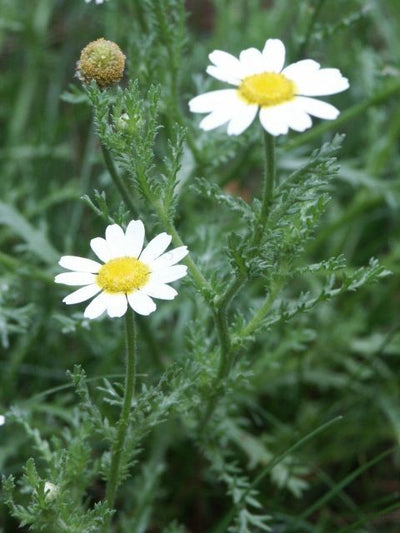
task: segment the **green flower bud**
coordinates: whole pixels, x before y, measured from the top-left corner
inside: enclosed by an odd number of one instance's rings
[[[50,481],[46,481],[44,486],[45,498],[48,502],[55,500],[57,497],[59,493],[59,487],[51,482]]]
[[[118,119],[116,122],[117,128],[121,130],[127,130],[129,127],[129,116],[127,113],[123,113]]]
[[[119,82],[122,77],[125,65],[125,56],[117,44],[111,41],[101,38],[91,42],[81,51],[80,59],[77,63],[77,75],[84,82],[89,83],[94,79],[100,88],[104,88]]]

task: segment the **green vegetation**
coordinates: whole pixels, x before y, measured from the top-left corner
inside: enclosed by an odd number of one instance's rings
[[[400,153],[400,65],[399,61],[400,7],[398,0],[162,0],[107,0],[102,6],[80,0],[0,0],[0,172],[0,413],[6,416],[0,431],[0,465],[3,476],[0,530],[80,533],[99,532],[146,533],[308,533],[398,533],[400,488],[398,479],[400,426]],[[227,136],[225,127],[205,133],[198,127],[201,116],[189,113],[188,100],[203,92],[228,86],[207,76],[208,54],[217,48],[237,55],[248,46],[262,49],[267,38],[281,38],[287,49],[287,64],[306,57],[339,69],[350,81],[349,91],[322,98],[341,109],[335,121],[313,119],[312,129],[272,138],[264,134],[257,119],[241,136]],[[175,301],[157,301],[157,311],[149,316],[136,316],[137,370],[133,403],[124,405],[125,361],[124,319],[84,319],[85,303],[66,307],[62,302],[70,288],[53,283],[61,255],[93,257],[88,243],[113,222],[122,226],[139,217],[146,225],[146,239],[165,231],[173,236],[173,246],[188,245],[188,276],[174,284],[179,293]],[[100,36],[117,43],[127,58],[125,73],[119,85],[103,89],[75,78],[75,66],[83,47]],[[128,424],[121,455],[115,458],[124,422]],[[277,160],[274,189],[264,182],[273,173],[273,152]]]

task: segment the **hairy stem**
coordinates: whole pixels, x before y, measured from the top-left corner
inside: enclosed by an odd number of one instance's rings
[[[276,170],[275,153],[275,146],[274,137],[269,134],[263,129],[264,153],[264,177],[262,197],[262,204],[251,243],[255,247],[262,237],[269,216],[273,195],[273,189],[275,181]],[[227,309],[231,301],[245,281],[246,275],[242,272],[229,284],[225,292],[217,302],[218,309]]]
[[[229,284],[225,292],[216,302],[216,310],[213,312],[220,346],[220,360],[218,372],[215,380],[214,391],[217,391],[219,383],[229,374],[235,353],[232,347],[229,331],[227,314],[229,306],[232,300],[245,281],[246,277],[245,273],[241,273]],[[264,150],[264,177],[261,208],[251,243],[255,247],[262,237],[269,215],[272,201],[276,170],[275,155],[275,146],[274,137],[263,130]],[[205,414],[203,421],[203,426],[205,425],[213,413],[217,403],[217,395],[213,394],[206,407]]]
[[[277,295],[280,291],[283,284],[283,279],[272,288],[263,303],[253,317],[242,330],[238,333],[238,337],[242,337],[245,338],[252,334],[258,327],[266,315],[273,305],[275,301]]]
[[[135,386],[136,376],[136,337],[134,317],[133,311],[129,308],[125,316],[126,354],[126,367],[123,402],[120,419],[117,428],[117,435],[111,451],[111,462],[108,482],[106,492],[106,498],[109,509],[113,509],[117,489],[119,484],[119,480],[121,457],[128,428],[129,424],[129,418]]]
[[[326,0],[317,0],[305,34],[304,38],[299,48],[297,56],[298,56],[298,60],[302,58],[307,50],[308,45],[315,25],[318,19],[321,10]]]
[[[253,245],[257,245],[262,237],[269,215],[273,196],[273,189],[275,181],[276,172],[275,149],[275,138],[264,130],[263,129],[264,151],[264,178],[262,200],[262,204],[252,242]]]
[[[102,144],[102,152],[104,161],[112,179],[114,184],[118,190],[123,201],[133,216],[136,218],[138,217],[137,210],[134,204],[129,191],[124,182],[121,178],[117,170],[111,155],[107,149]]]
[[[185,257],[184,261],[187,266],[192,279],[197,289],[208,299],[211,293],[211,287],[209,282],[205,278],[200,270],[189,254]],[[173,222],[168,215],[168,214],[160,202],[156,201],[152,198],[149,198],[152,202],[158,216],[164,227],[172,237],[173,244],[177,247],[185,245],[184,244]]]

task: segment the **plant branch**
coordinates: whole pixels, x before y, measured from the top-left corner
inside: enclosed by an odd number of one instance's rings
[[[106,492],[106,498],[109,508],[113,509],[116,493],[119,483],[121,457],[129,424],[129,418],[135,386],[136,376],[136,335],[133,311],[129,307],[125,317],[126,356],[126,367],[123,402],[120,419],[117,428],[117,435],[111,451],[111,461],[109,477]]]
[[[133,217],[137,218],[138,214],[137,210],[134,204],[129,191],[119,174],[110,153],[104,145],[101,146],[103,158],[106,166],[113,181],[113,182],[118,190],[123,201],[131,213]]]

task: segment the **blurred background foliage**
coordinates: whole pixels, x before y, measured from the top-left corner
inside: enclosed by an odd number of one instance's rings
[[[0,411],[17,404],[45,435],[58,434],[70,420],[75,398],[65,371],[80,363],[92,379],[122,374],[122,344],[119,322],[105,320],[88,324],[76,308],[66,308],[60,303],[65,290],[52,284],[58,258],[61,254],[87,255],[89,238],[103,233],[104,223],[80,198],[96,189],[106,191],[109,204],[118,199],[104,166],[91,122],[91,113],[78,90],[74,70],[81,48],[101,35],[118,43],[128,58],[125,80],[138,78],[144,88],[159,83],[165,104],[156,155],[161,160],[174,121],[186,125],[194,150],[185,145],[181,174],[185,183],[203,175],[246,199],[256,190],[262,167],[262,148],[255,125],[239,139],[228,138],[223,130],[206,134],[197,129],[198,117],[188,117],[187,100],[201,91],[222,86],[206,76],[207,54],[217,48],[236,54],[250,45],[261,49],[267,37],[281,38],[287,46],[289,62],[306,56],[339,69],[350,79],[351,90],[329,99],[340,109],[345,120],[333,128],[329,123],[279,139],[279,163],[282,176],[304,164],[312,150],[331,138],[336,131],[347,134],[339,153],[340,171],[329,186],[331,200],[314,239],[306,243],[306,263],[344,254],[350,272],[376,256],[392,275],[357,292],[345,294],[270,328],[251,348],[248,369],[253,372],[235,405],[242,424],[223,427],[232,455],[253,479],[277,455],[322,423],[340,415],[344,418],[299,449],[291,463],[274,470],[275,479],[261,482],[259,500],[273,520],[274,531],[301,532],[359,531],[375,533],[399,531],[399,453],[394,450],[371,466],[367,463],[398,444],[400,437],[400,265],[400,153],[399,61],[400,7],[398,0],[188,0],[185,39],[182,50],[170,50],[146,13],[151,0],[111,0],[100,6],[80,0],[0,0],[0,353]],[[154,431],[144,445],[144,462],[125,491],[122,507],[132,500],[139,506],[141,488],[155,486],[156,513],[133,531],[222,532],[230,505],[223,484],[215,481],[206,465],[213,460],[202,453],[177,419]],[[184,346],[202,339],[202,331],[196,332],[195,321],[203,312],[201,299],[191,299],[183,287],[179,300],[141,323],[139,372],[151,383],[175,360],[184,366]],[[195,248],[204,265],[219,247],[221,226],[217,216],[190,193],[180,211],[187,244]],[[0,469],[6,475],[20,476],[25,460],[32,455],[31,437],[16,424],[7,422],[0,430]],[[18,525],[3,505],[0,520],[4,532],[16,531]],[[292,280],[293,295],[304,289],[305,280]],[[194,320],[191,340],[184,332],[189,319]],[[201,223],[209,216],[208,230]],[[319,284],[310,277],[308,287]],[[243,296],[237,306],[247,306]],[[171,72],[177,83],[171,87]]]

